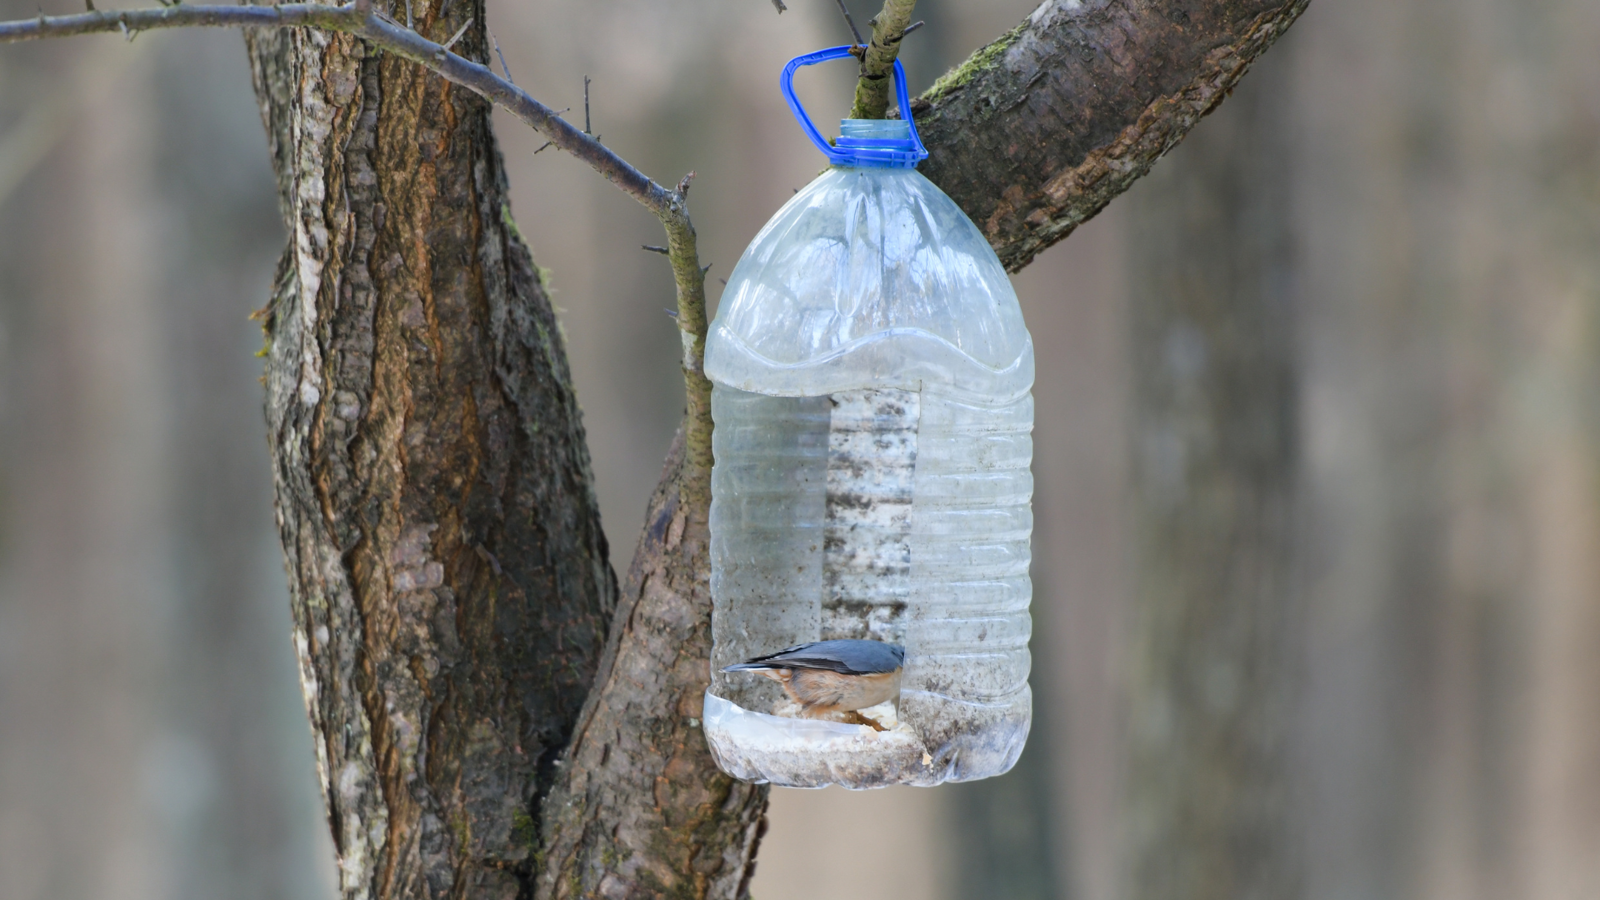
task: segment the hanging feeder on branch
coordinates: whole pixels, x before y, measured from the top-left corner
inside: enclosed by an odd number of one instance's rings
[[[798,67],[850,56],[846,45],[794,58],[782,72],[781,88],[803,129],[833,165],[782,207],[753,240],[732,272],[707,341],[705,372],[713,383],[714,452],[711,519],[713,619],[712,682],[705,699],[704,730],[720,768],[739,779],[797,787],[927,785],[988,777],[1008,771],[1022,750],[1031,720],[1029,636],[1033,350],[1014,291],[992,248],[953,201],[914,169],[928,155],[914,129],[902,65],[894,64],[900,120],[844,120],[838,141],[828,144],[795,98],[792,81]]]

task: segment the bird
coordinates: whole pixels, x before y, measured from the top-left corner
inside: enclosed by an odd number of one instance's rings
[[[746,671],[754,672],[778,682],[789,697],[801,707],[801,715],[814,718],[838,714],[879,731],[888,730],[878,722],[858,711],[898,697],[905,654],[904,646],[874,640],[838,639],[801,644],[722,668],[723,673]]]

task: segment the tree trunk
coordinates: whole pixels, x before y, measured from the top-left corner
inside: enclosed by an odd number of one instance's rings
[[[698,725],[710,671],[709,504],[695,492],[709,492],[709,474],[687,458],[681,429],[667,460],[663,478],[648,507],[645,526],[630,569],[601,671],[565,762],[565,779],[554,794],[545,825],[546,865],[537,896],[567,898],[746,897],[764,822],[768,788],[733,780],[716,768]]]
[[[291,238],[264,322],[270,340],[266,384],[279,522],[289,573],[302,678],[345,897],[744,897],[761,833],[766,790],[723,777],[712,764],[698,725],[709,655],[708,454],[680,440],[657,490],[621,602],[607,560],[560,332],[533,261],[515,233],[485,102],[402,61],[365,52],[359,40],[307,30],[250,35],[252,62]],[[920,105],[934,164],[928,170],[985,229],[1013,270],[1100,208],[1217,103],[1253,59],[1296,17],[1306,1],[1123,0],[1089,5],[1053,2],[943,80]],[[422,34],[439,41],[472,20],[457,51],[484,60],[482,0],[426,8],[418,0],[409,12]],[[705,380],[690,369],[690,415],[696,414]],[[1070,122],[1050,110],[1082,108]]]
[[[250,34],[250,52],[291,237],[264,323],[270,342],[265,381],[278,517],[287,563],[302,680],[345,897],[528,895],[541,806],[595,670],[616,592],[590,482],[586,445],[555,317],[530,255],[516,236],[485,101],[401,60],[367,53],[359,40],[307,29]],[[445,39],[471,17],[464,52],[483,58],[482,3],[461,3],[446,19],[419,8],[418,30]]]

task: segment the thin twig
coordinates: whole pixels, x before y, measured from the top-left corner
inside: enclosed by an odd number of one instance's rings
[[[669,249],[665,247],[652,245],[640,245],[643,250],[661,254],[664,255],[669,255],[670,253]]]
[[[507,81],[513,84],[516,84],[510,73],[504,56],[497,41],[494,37],[492,31],[486,26],[486,31],[496,54],[502,67],[502,71]]]
[[[289,27],[315,26],[342,31],[355,31],[361,26],[353,8],[303,3],[274,6],[205,6],[193,5],[134,10],[100,10],[62,16],[46,16],[0,23],[0,43],[115,31],[139,31],[163,28],[207,26],[222,27],[248,26]]]
[[[861,45],[865,43],[860,32],[855,23],[844,1],[845,0],[836,0],[838,6],[853,36],[853,41],[854,45]]]
[[[590,116],[590,110],[589,89],[591,80],[589,76],[585,74],[584,79],[584,101],[585,121],[584,134],[592,134],[592,130]]]
[[[441,46],[442,50],[447,51],[464,35],[474,20],[470,16],[466,21],[450,39]]]
[[[907,26],[902,33],[902,38],[921,28],[926,25],[926,21],[920,20]]]

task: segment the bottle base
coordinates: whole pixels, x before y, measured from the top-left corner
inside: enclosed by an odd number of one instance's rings
[[[818,788],[836,784],[849,789],[869,789],[898,784],[931,786],[950,781],[969,781],[1002,774],[1013,766],[1026,740],[1031,717],[1031,696],[1026,690],[1016,703],[986,711],[987,726],[974,732],[952,734],[948,739],[929,741],[888,703],[861,712],[886,727],[881,732],[868,725],[789,717],[751,711],[707,691],[704,699],[703,728],[713,756],[721,770],[742,781],[800,788]]]

